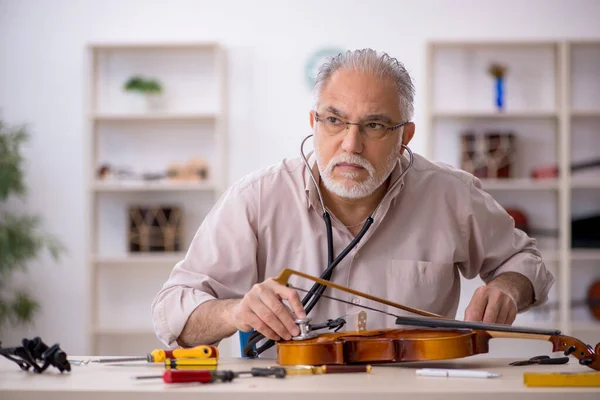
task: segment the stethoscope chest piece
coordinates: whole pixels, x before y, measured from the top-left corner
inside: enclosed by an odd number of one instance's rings
[[[300,330],[300,335],[292,337],[292,339],[298,341],[310,339],[318,336],[318,333],[310,330],[310,324],[309,324],[312,319],[309,317],[299,318],[294,321],[298,326]]]

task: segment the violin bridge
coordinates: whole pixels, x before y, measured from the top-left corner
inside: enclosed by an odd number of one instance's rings
[[[365,331],[367,328],[367,316],[366,311],[363,310],[358,313],[357,325],[356,330],[359,331]]]
[[[353,330],[358,331],[363,331],[367,330],[367,315],[366,311],[362,310],[361,311],[353,313],[348,314],[345,316],[348,326],[354,328]]]

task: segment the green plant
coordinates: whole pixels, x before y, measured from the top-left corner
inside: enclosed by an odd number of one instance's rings
[[[124,91],[137,92],[144,94],[158,94],[162,92],[162,87],[160,83],[155,79],[145,78],[142,76],[137,75],[130,78],[124,85]]]
[[[40,307],[38,301],[31,296],[26,289],[19,289],[10,284],[14,272],[27,270],[28,261],[37,258],[43,249],[47,249],[56,262],[64,248],[60,242],[52,236],[41,232],[41,222],[38,216],[23,213],[19,215],[8,211],[7,201],[13,196],[24,199],[27,190],[23,178],[23,157],[21,153],[21,146],[30,138],[24,127],[13,128],[6,126],[0,119],[0,329],[8,323],[15,325],[30,323]]]

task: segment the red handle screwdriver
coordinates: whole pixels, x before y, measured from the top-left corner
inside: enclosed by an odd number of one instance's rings
[[[253,368],[249,371],[244,371],[236,372],[228,370],[215,371],[207,370],[166,370],[163,375],[141,376],[136,377],[136,379],[153,379],[162,378],[165,383],[189,383],[193,382],[200,383],[212,383],[217,381],[228,382],[243,374],[249,374],[253,376],[274,376],[278,378],[282,378],[286,376],[286,372],[285,368]]]

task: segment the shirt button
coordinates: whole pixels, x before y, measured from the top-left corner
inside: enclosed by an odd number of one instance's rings
[[[354,297],[352,301],[353,304],[359,304],[360,302],[359,298],[355,297]]]
[[[359,256],[359,252],[356,252],[355,256],[354,257],[354,258],[358,258]]]

